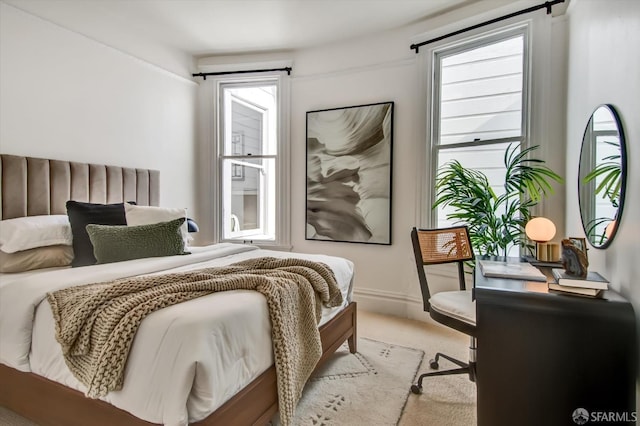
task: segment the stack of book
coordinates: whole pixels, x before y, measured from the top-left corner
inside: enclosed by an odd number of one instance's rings
[[[588,272],[587,278],[580,278],[569,275],[562,269],[556,268],[552,268],[552,274],[556,281],[548,284],[550,290],[567,293],[585,296],[594,297],[600,296],[603,291],[608,289],[608,281],[597,272]]]

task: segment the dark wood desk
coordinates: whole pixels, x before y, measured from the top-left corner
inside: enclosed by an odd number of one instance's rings
[[[635,409],[636,367],[637,362],[635,320],[632,305],[615,291],[606,291],[601,299],[572,296],[549,292],[546,283],[503,279],[485,278],[476,267],[474,295],[476,299],[477,321],[477,392],[478,426],[575,425],[572,416],[575,409],[582,408],[590,412],[607,412],[626,413],[629,420]],[[627,422],[606,422],[605,424],[635,424]]]

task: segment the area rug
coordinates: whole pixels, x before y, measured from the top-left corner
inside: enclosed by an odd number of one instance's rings
[[[381,342],[364,338],[358,338],[357,354],[351,354],[346,344],[342,346],[310,380],[304,389],[302,397],[296,409],[294,426],[364,425],[389,426],[398,424],[410,391],[410,387],[424,356],[424,352],[420,350]],[[279,420],[275,417],[273,425],[280,425]]]
[[[0,426],[37,426],[37,424],[32,422],[28,419],[24,418],[5,408],[0,406]]]
[[[424,351],[364,338],[358,338],[357,354],[351,354],[346,344],[339,349],[308,382],[296,410],[295,426],[365,425],[388,426],[397,425],[402,414],[410,392],[410,387],[424,356]],[[35,424],[5,409],[0,406],[0,426],[35,426]],[[272,424],[275,426],[280,424],[277,415]]]

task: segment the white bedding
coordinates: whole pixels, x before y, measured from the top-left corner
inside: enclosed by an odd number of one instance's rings
[[[136,335],[127,364],[123,390],[108,393],[104,400],[146,421],[168,425],[183,425],[203,419],[272,365],[271,330],[266,300],[260,293],[251,291],[230,291],[217,293],[154,312],[143,321]],[[30,371],[83,392],[86,388],[68,371],[59,344],[55,341],[53,320],[49,304],[42,302],[48,292],[71,286],[145,274],[183,271],[212,266],[220,266],[255,257],[297,257],[326,263],[333,269],[344,298],[343,307],[328,309],[324,307],[321,326],[351,302],[353,264],[346,259],[321,255],[312,255],[264,250],[252,246],[233,244],[219,244],[193,249],[191,255],[144,259],[78,268],[60,268],[15,274],[0,274],[0,362],[22,371]]]

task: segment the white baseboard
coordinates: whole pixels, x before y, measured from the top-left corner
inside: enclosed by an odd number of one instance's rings
[[[422,299],[418,297],[409,296],[405,294],[390,291],[370,289],[354,289],[353,299],[358,303],[358,309],[394,316],[424,321],[428,321],[428,313],[424,312]]]

